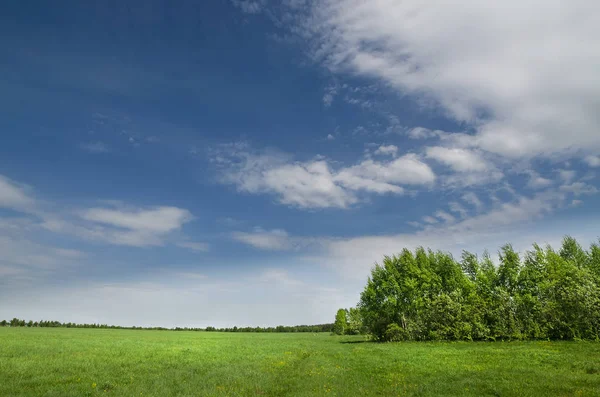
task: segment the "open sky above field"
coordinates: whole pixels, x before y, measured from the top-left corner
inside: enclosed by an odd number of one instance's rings
[[[414,0],[280,0],[183,1],[149,0],[35,2],[23,0],[5,2],[0,13],[0,74],[0,317],[134,325],[193,326],[271,325],[332,322],[336,308],[355,305],[371,266],[385,255],[421,245],[460,254],[462,249],[494,252],[507,241],[522,251],[535,242],[556,244],[568,233],[587,245],[600,236],[600,15],[596,0],[507,0],[503,2]]]

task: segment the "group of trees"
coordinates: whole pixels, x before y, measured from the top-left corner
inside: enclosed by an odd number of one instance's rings
[[[364,326],[361,318],[361,314],[359,310],[355,308],[351,308],[349,309],[339,309],[336,315],[332,330],[333,333],[339,335],[352,335],[365,334],[369,331],[366,326]]]
[[[62,323],[58,321],[27,321],[22,319],[14,318],[10,321],[4,320],[0,321],[0,326],[21,327],[54,327],[77,328],[125,329],[150,330],[198,331],[219,332],[331,332],[333,328],[333,324],[304,325],[290,326],[264,327],[248,327],[216,328],[211,326],[204,328],[182,327],[171,328],[159,327],[136,327],[138,326],[129,327],[101,324],[79,324],[70,322],[66,323]]]
[[[469,252],[463,252],[461,260],[457,262],[450,254],[419,248],[414,253],[405,248],[399,255],[385,258],[382,264],[374,266],[356,309],[337,311],[334,333],[353,333],[357,328],[354,317],[377,341],[423,340],[446,340],[579,339],[600,340],[600,246],[594,243],[587,252],[572,237],[565,237],[560,250],[556,251],[550,246],[543,248],[536,245],[522,257],[509,245],[502,246],[497,265],[486,252],[481,259]]]

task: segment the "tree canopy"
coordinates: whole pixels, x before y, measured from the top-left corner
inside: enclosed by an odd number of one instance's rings
[[[480,257],[464,251],[459,262],[447,253],[420,248],[412,252],[406,248],[395,256],[387,257],[374,267],[358,303],[358,309],[362,324],[377,341],[422,340],[485,340],[536,339],[583,339],[598,340],[600,336],[600,245],[594,244],[586,252],[573,237],[565,237],[559,251],[549,246],[542,248],[536,244],[521,257],[508,243],[499,250],[499,260],[496,265],[488,253]]]

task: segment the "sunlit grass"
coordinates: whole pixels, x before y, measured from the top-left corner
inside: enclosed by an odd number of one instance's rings
[[[0,328],[0,396],[91,396],[102,395],[137,396],[262,396],[310,396],[315,395],[348,396],[372,395],[459,396],[600,396],[600,343],[585,342],[407,343],[365,343],[363,337],[333,337],[326,334],[266,334],[34,328]]]

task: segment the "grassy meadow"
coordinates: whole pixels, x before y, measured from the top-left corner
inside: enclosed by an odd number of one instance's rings
[[[295,333],[279,334],[190,332],[50,328],[8,328],[0,328],[0,396],[93,396],[110,394],[121,396],[358,396],[362,395],[459,396],[600,396],[600,343],[586,342],[553,342],[437,343],[415,342],[378,344],[367,342],[360,336],[333,337],[327,334]]]

